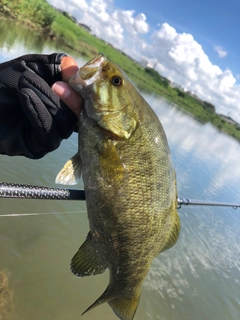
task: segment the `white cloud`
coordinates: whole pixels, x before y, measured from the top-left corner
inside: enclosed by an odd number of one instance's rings
[[[60,0],[49,0],[49,2],[55,6],[71,13],[79,22],[84,23],[90,27],[94,34],[124,51],[136,59],[140,60],[145,59],[152,63],[161,74],[190,91],[195,93],[202,99],[214,104],[218,113],[228,114],[237,121],[240,122],[240,86],[236,84],[236,80],[230,70],[221,70],[220,66],[215,65],[211,62],[201,46],[194,38],[191,34],[183,33],[178,33],[173,27],[166,23],[159,25],[157,29],[150,32],[150,27],[147,22],[147,18],[144,13],[136,14],[134,10],[123,10],[114,6],[114,0],[70,0],[66,1]],[[220,47],[214,47],[220,57],[226,56],[227,52]]]
[[[151,38],[151,45],[147,46],[143,53],[145,57],[149,57],[156,66],[157,70],[162,74],[171,80],[179,84],[186,89],[197,94],[200,98],[214,104],[218,113],[228,114],[230,111],[230,116],[240,122],[240,86],[236,84],[236,80],[230,70],[222,70],[211,62],[199,43],[195,41],[192,35],[184,33],[177,33],[175,29],[164,22],[159,29],[154,31]]]
[[[223,57],[227,56],[227,52],[220,47],[219,46],[215,46],[214,49],[218,54],[220,58],[225,58]]]
[[[146,17],[143,13],[139,14],[135,17],[134,18],[135,11],[133,10],[130,11],[116,10],[113,15],[114,18],[121,23],[128,33],[134,36],[138,34],[144,34],[148,32],[149,28],[149,27],[146,21]]]
[[[56,8],[60,9],[69,13],[73,16],[79,20],[82,19],[83,14],[84,10],[88,10],[89,7],[86,1],[84,0],[66,0],[68,1],[60,0],[49,0],[48,2],[53,6]]]

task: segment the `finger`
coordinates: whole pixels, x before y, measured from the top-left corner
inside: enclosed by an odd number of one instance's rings
[[[52,89],[67,106],[75,113],[77,117],[78,117],[81,111],[83,105],[83,101],[82,97],[73,90],[67,83],[60,81],[57,82],[52,85]]]
[[[61,62],[62,80],[66,82],[68,79],[78,71],[78,67],[76,62],[72,57],[68,56],[64,56],[61,61]]]

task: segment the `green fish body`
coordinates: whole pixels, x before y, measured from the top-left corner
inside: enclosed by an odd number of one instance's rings
[[[103,273],[107,268],[110,272],[110,281],[106,290],[85,312],[92,308],[105,302],[109,304],[120,320],[133,320],[139,301],[142,284],[154,258],[161,252],[173,246],[177,241],[180,229],[180,222],[177,210],[177,194],[175,172],[173,167],[167,140],[160,121],[154,112],[120,68],[100,54],[80,69],[78,73],[70,79],[69,83],[84,99],[84,107],[79,120],[79,151],[64,167],[57,177],[55,182],[65,184],[75,184],[78,178],[82,175],[85,191],[90,230],[85,241],[73,258],[71,264],[71,271],[79,277]]]

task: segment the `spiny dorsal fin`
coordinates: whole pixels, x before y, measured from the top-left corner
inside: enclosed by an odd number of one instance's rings
[[[106,270],[107,266],[106,261],[105,264],[103,260],[101,257],[94,247],[92,243],[92,236],[90,231],[85,241],[79,249],[72,259],[71,263],[70,268],[73,274],[79,277],[94,275],[102,273]]]
[[[60,172],[58,174],[55,180],[55,183],[59,184],[68,185],[73,185],[78,183],[76,182],[80,179],[81,175],[81,159],[79,153],[78,153],[72,157],[64,166]]]

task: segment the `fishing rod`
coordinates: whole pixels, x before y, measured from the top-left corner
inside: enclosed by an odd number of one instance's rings
[[[83,190],[69,189],[52,187],[38,186],[10,183],[0,182],[0,198],[28,199],[49,200],[85,200],[85,194]]]
[[[53,200],[85,200],[85,195],[84,190],[69,189],[52,187],[38,186],[19,184],[0,182],[0,198],[25,199]],[[240,208],[240,204],[220,202],[190,199],[178,198],[178,208],[180,209],[182,205],[210,206],[220,206],[231,207],[234,209]]]
[[[205,206],[219,206],[232,207],[234,210],[240,207],[240,204],[227,203],[223,202],[208,201],[204,200],[188,199],[178,198],[178,209],[180,209],[182,205],[188,205]]]

